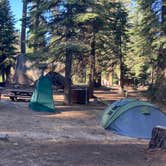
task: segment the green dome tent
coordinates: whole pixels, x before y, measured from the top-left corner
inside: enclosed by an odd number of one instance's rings
[[[33,94],[30,101],[29,106],[32,110],[37,111],[56,112],[55,111],[54,103],[53,98],[53,96],[52,83],[48,77],[47,76],[43,76],[39,78],[40,79],[36,81],[35,90],[34,88]]]
[[[162,112],[161,113],[159,108],[152,104],[147,102],[141,101],[134,99],[126,98],[128,99],[119,100],[115,102],[111,105],[106,108],[102,117],[101,123],[102,127],[108,130],[110,130],[117,134],[133,137],[138,138],[147,138],[145,139],[151,138],[152,129],[156,126],[162,126],[166,127],[166,117]]]

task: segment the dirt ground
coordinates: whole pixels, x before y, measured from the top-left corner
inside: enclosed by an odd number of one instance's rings
[[[0,102],[0,137],[1,135],[0,144],[0,166],[166,166],[166,152],[161,150],[149,151],[148,146],[149,140],[137,139],[116,135],[101,128],[100,123],[101,116],[106,106],[98,100],[91,100],[89,104],[85,105],[79,105],[65,106],[63,103],[63,94],[57,94],[54,96],[57,113],[32,112],[28,107],[28,102],[12,102],[6,98],[2,98]],[[103,89],[95,91],[95,95],[104,101],[104,103],[111,103],[116,100],[122,98],[117,92],[117,88],[113,88],[110,90]],[[146,100],[146,98],[142,97],[140,91],[129,90],[129,97],[141,98],[139,99]]]

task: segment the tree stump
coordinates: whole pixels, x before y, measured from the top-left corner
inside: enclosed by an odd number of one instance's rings
[[[153,128],[152,133],[152,137],[149,143],[149,149],[156,149],[154,148],[166,149],[166,127],[161,126],[157,126]]]

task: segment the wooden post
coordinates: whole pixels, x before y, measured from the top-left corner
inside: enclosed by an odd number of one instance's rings
[[[157,126],[153,128],[152,133],[152,137],[149,143],[149,149],[153,149],[157,148],[166,149],[166,127],[161,126]]]
[[[0,99],[1,101],[1,96],[3,88],[1,86],[0,88]]]

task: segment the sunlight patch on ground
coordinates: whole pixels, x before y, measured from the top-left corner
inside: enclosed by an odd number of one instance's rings
[[[71,118],[81,118],[79,117],[83,118],[87,118],[90,116],[87,114],[84,113],[86,112],[78,112],[74,111],[71,111],[67,112],[63,112],[56,114],[46,115],[42,115],[42,117],[53,118],[63,118],[64,119],[73,117]]]

